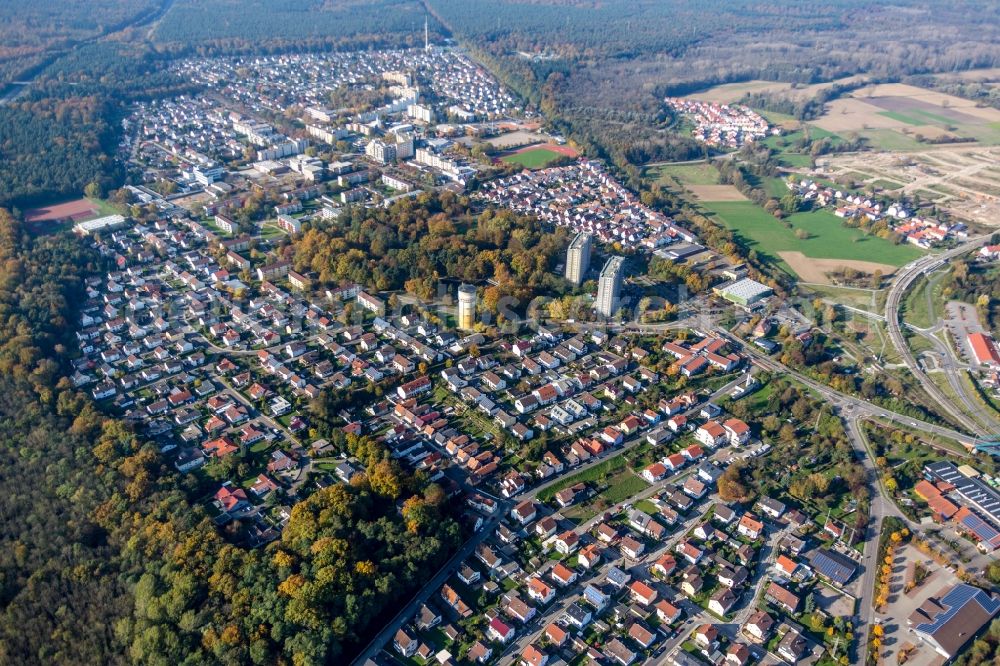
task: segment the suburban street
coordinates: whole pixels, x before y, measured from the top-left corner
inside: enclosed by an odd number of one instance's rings
[[[843,418],[850,441],[865,469],[869,493],[869,518],[864,537],[864,548],[862,568],[861,595],[858,601],[857,616],[859,626],[856,631],[860,636],[858,651],[863,654],[869,644],[874,615],[873,603],[874,597],[874,589],[879,569],[877,560],[878,544],[884,518],[888,515],[892,515],[910,523],[898,510],[892,500],[886,496],[860,428],[860,419],[855,418],[848,412]]]
[[[437,575],[428,582],[403,610],[377,634],[369,645],[356,659],[354,663],[362,664],[390,644],[397,630],[409,621],[423,603],[446,582],[448,578],[487,536],[491,535],[512,506],[527,499],[535,499],[539,493],[555,484],[566,480],[564,475],[538,485],[505,502],[501,502],[502,506],[462,548]],[[652,497],[666,485],[690,474],[692,470],[684,470],[650,486],[607,510],[611,512],[619,511],[624,505]],[[577,474],[606,461],[613,456],[621,455],[645,441],[643,435],[631,439],[608,455],[596,458],[574,469],[571,474]],[[708,401],[714,400],[731,391],[736,386],[746,381],[744,374],[712,393]],[[576,528],[577,533],[585,533],[604,517],[602,512]],[[687,528],[670,540],[674,544]],[[698,518],[701,514],[691,517],[689,522]],[[545,625],[540,625],[540,632]]]
[[[871,501],[870,518],[866,536],[864,573],[858,618],[865,634],[865,646],[874,616],[871,606],[877,569],[868,563],[875,555],[884,516],[892,515],[905,519],[892,501],[885,496],[857,424],[864,418],[878,418],[911,428],[916,428],[966,444],[972,444],[976,438],[949,428],[927,423],[877,406],[864,400],[838,392],[784,365],[741,341],[725,329],[715,328],[714,332],[736,344],[753,358],[753,363],[759,367],[791,376],[825,398],[844,415],[851,441],[868,473]],[[495,528],[514,502],[535,498],[541,492],[564,479],[560,477],[538,485],[511,499],[506,510],[498,511],[427,584],[373,640],[354,662],[360,664],[390,644],[396,631],[408,621],[420,607]],[[516,655],[542,632],[547,624],[555,619],[577,595],[565,595],[550,609],[531,623],[532,631],[524,633],[506,652],[510,655]],[[754,595],[744,595],[752,600],[760,590],[773,557],[779,533],[773,531],[761,556],[764,560],[755,570]],[[626,505],[653,496],[666,484],[685,474],[681,472],[647,488],[607,510],[614,513]],[[672,547],[688,528],[696,516],[670,539],[661,544],[653,553]],[[744,375],[712,393],[710,400],[717,399],[745,380]],[[613,455],[620,455],[637,446],[644,440],[641,436],[625,442]],[[606,461],[610,455],[592,459],[572,472],[577,473]],[[587,532],[604,514],[592,518],[577,528],[578,533]],[[587,580],[599,578],[612,563],[608,563]],[[663,651],[661,661],[677,646],[668,644]],[[739,611],[739,621],[745,620],[748,606]],[[679,637],[670,641],[679,643]]]

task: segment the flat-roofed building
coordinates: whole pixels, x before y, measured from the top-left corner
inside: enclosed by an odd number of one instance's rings
[[[592,238],[590,234],[584,232],[577,234],[569,246],[567,252],[565,271],[565,278],[569,281],[578,286],[583,283],[590,264],[592,244]]]
[[[606,317],[611,317],[618,308],[620,303],[620,294],[623,276],[624,257],[614,256],[609,258],[602,269],[599,279],[597,297],[594,310]]]
[[[123,215],[114,214],[76,223],[73,228],[74,232],[80,235],[87,235],[98,232],[115,230],[126,225],[126,219]]]
[[[766,285],[748,278],[744,278],[715,288],[714,292],[722,298],[738,305],[748,308],[756,304],[773,293],[772,289]]]

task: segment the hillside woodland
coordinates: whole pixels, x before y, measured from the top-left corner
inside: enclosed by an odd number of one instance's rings
[[[494,309],[500,294],[515,296],[524,304],[540,293],[557,293],[566,289],[565,282],[553,273],[569,241],[565,229],[545,230],[531,219],[503,209],[485,211],[474,217],[468,199],[445,193],[400,201],[391,208],[354,208],[342,214],[341,220],[309,230],[285,250],[297,270],[317,273],[320,283],[333,286],[346,281],[369,285],[379,290],[404,290],[424,300],[436,296],[438,278],[446,276],[473,283],[493,281],[485,291],[482,305],[488,310]]]

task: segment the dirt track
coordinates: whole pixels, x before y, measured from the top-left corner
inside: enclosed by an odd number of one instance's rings
[[[97,207],[86,199],[79,199],[45,207],[36,208],[25,212],[25,221],[30,222],[40,222],[72,218],[76,220],[80,220],[95,216],[98,211]]]
[[[833,284],[827,274],[846,268],[851,268],[869,274],[873,273],[879,269],[884,276],[891,275],[897,268],[892,265],[867,261],[843,259],[819,259],[806,256],[800,252],[791,251],[777,253],[800,277],[803,281],[821,284]]]

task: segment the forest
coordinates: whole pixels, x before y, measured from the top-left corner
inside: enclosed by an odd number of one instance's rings
[[[491,278],[494,284],[484,290],[482,306],[494,311],[501,294],[513,296],[526,305],[535,296],[542,293],[559,293],[568,287],[554,269],[569,241],[566,229],[544,230],[532,219],[517,215],[506,209],[485,211],[475,217],[468,199],[446,192],[400,201],[389,209],[355,207],[344,212],[340,220],[307,231],[285,250],[297,271],[317,273],[320,283],[333,286],[347,281],[374,286],[378,290],[404,290],[422,299],[429,299],[436,295],[438,278],[448,277],[476,284]]]
[[[93,96],[64,98],[26,98],[0,109],[0,146],[5,157],[0,162],[0,202],[26,204],[81,192],[88,182],[113,178],[117,170],[111,156],[115,148],[115,133],[111,125],[112,114],[109,101]]]
[[[425,12],[418,0],[176,0],[151,36],[158,49],[175,54],[210,54],[253,53],[298,50],[367,49],[423,45]],[[432,39],[440,41],[442,34],[440,25],[431,19],[430,26]]]
[[[0,83],[0,91],[11,81],[18,80],[37,67],[49,61],[53,54],[74,45],[114,31],[131,23],[152,15],[159,9],[162,0],[89,0],[85,2],[68,3],[61,0],[35,0],[31,2],[7,2],[3,4],[3,15],[0,24]]]
[[[381,618],[439,567],[463,537],[440,488],[399,468],[382,445],[366,437],[347,437],[327,424],[321,433],[364,462],[367,471],[349,486],[338,485],[316,493],[296,506],[282,538],[263,549],[245,550],[227,543],[192,495],[194,483],[163,463],[155,447],[123,423],[100,414],[84,392],[74,390],[65,377],[74,344],[73,335],[85,277],[105,270],[101,258],[71,235],[29,236],[18,219],[0,209],[0,424],[0,486],[0,664],[121,664],[135,662],[166,665],[217,663],[290,664],[338,663],[359,647]]]
[[[51,64],[26,94],[0,108],[0,145],[4,158],[0,162],[0,205],[15,205],[23,208],[60,197],[78,196],[89,182],[97,182],[104,190],[121,184],[124,174],[115,157],[121,131],[120,120],[128,103],[133,100],[194,91],[194,86],[166,72],[167,61],[147,48],[114,42],[100,42],[79,47]]]
[[[996,66],[1000,61],[1000,7],[985,0],[968,0],[930,5],[918,0],[881,5],[859,0],[826,2],[777,0],[769,3],[719,0],[698,3],[616,0],[598,3],[569,0],[526,2],[514,0],[427,0],[431,11],[520,95],[558,122],[559,129],[599,156],[611,159],[620,170],[650,161],[692,159],[699,151],[661,125],[663,96],[688,94],[719,84],[759,79],[811,84],[859,73],[885,80],[924,73]],[[816,104],[804,104],[786,110],[806,118],[818,112]],[[865,25],[863,35],[855,27]]]

